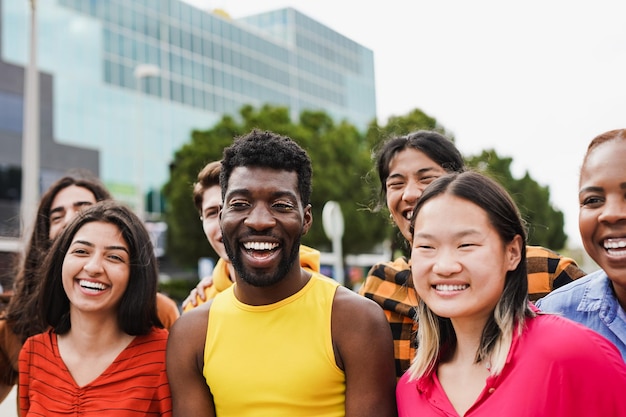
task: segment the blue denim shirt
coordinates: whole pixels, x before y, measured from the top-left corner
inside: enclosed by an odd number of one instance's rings
[[[615,296],[609,278],[603,270],[599,270],[557,289],[536,302],[536,306],[545,312],[559,313],[596,331],[608,339],[620,350],[622,357],[626,362],[626,314]]]

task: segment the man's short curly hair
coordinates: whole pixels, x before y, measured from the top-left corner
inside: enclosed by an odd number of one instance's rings
[[[298,189],[303,206],[309,205],[312,189],[312,170],[311,161],[306,151],[291,138],[277,134],[273,132],[254,129],[250,133],[236,138],[233,144],[225,149],[223,154],[222,167],[220,174],[220,183],[222,190],[222,197],[224,198],[229,179],[235,167],[257,167],[296,172],[298,180]]]

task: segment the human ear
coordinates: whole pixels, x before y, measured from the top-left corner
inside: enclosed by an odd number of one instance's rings
[[[512,271],[516,269],[519,264],[521,260],[522,248],[522,238],[520,235],[516,235],[511,242],[506,245],[506,254],[507,270]]]

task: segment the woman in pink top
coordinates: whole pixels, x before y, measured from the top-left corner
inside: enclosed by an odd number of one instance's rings
[[[626,366],[616,348],[600,335],[576,323],[555,315],[540,314],[528,301],[526,272],[525,233],[523,223],[511,198],[496,182],[478,173],[467,172],[442,176],[428,187],[415,208],[412,218],[413,239],[411,260],[413,282],[420,299],[417,354],[410,368],[397,384],[398,417],[457,416],[496,416],[519,417],[626,416],[626,402],[622,399],[626,384]]]

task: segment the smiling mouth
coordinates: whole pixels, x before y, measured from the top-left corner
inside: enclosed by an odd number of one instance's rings
[[[466,284],[462,285],[438,284],[440,285],[434,285],[433,287],[438,291],[445,292],[449,292],[462,291],[470,287]]]
[[[279,243],[261,242],[247,242],[243,243],[243,249],[245,249],[249,256],[261,260],[259,259],[269,258],[279,247]]]
[[[103,291],[107,288],[104,284],[85,280],[79,280],[79,285],[83,288],[92,291],[101,292],[99,291]]]
[[[610,254],[617,255],[621,255],[626,254],[626,238],[608,238],[603,241],[603,246],[606,251]]]

